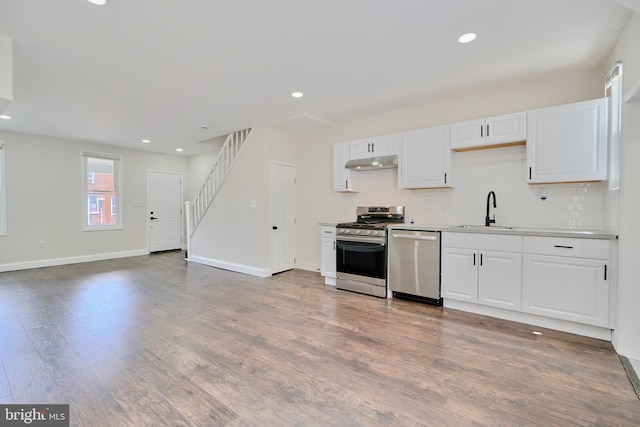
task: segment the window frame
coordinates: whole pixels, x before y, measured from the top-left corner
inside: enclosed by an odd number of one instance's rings
[[[82,213],[82,231],[95,231],[118,230],[124,229],[122,210],[123,187],[122,182],[122,156],[118,154],[103,153],[83,150],[81,153],[82,187],[82,201],[81,205]],[[120,203],[116,203],[115,216],[116,224],[98,224],[90,225],[89,199],[90,195],[88,185],[90,181],[88,178],[88,159],[95,158],[114,161],[114,191],[116,200],[120,200]],[[95,195],[99,199],[99,195]]]
[[[4,141],[0,140],[0,236],[7,236],[7,215],[6,194],[7,190],[6,181],[5,154],[6,147]]]

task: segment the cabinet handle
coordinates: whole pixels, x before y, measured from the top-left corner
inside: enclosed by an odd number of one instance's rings
[[[375,144],[373,141],[371,144],[372,150],[370,151],[375,152]]]
[[[558,245],[554,245],[555,249],[556,248],[573,249],[573,246]]]
[[[371,147],[371,143],[368,143],[368,152],[371,152],[372,151]]]
[[[607,278],[607,266],[605,263],[604,268],[604,279],[606,282]]]
[[[336,241],[333,241],[333,249],[335,252],[336,248]]]
[[[487,124],[486,127],[486,136],[489,137],[490,135],[489,124]]]
[[[348,184],[348,180],[345,180],[345,188],[348,189],[349,188]]]
[[[474,252],[473,257],[473,264],[475,267],[476,263],[476,255]]]
[[[444,182],[446,185],[447,181],[447,173],[444,173]]]
[[[529,180],[533,179],[532,178],[532,169],[533,168],[529,167]]]
[[[480,257],[480,266],[484,265],[483,264],[483,255],[481,252]]]
[[[481,125],[481,137],[484,137],[483,132],[484,128],[483,130],[484,126],[482,125]]]

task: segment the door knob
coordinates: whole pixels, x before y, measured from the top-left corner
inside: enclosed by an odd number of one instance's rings
[[[274,230],[277,230],[279,228],[276,226],[272,226],[273,231]]]
[[[159,218],[155,217],[150,217],[150,220],[156,220]]]

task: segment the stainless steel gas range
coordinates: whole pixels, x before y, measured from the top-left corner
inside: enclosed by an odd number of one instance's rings
[[[386,284],[387,272],[387,225],[400,223],[404,223],[404,206],[376,206],[372,207],[357,207],[357,222],[336,224],[337,288],[380,297],[387,297],[387,288]]]

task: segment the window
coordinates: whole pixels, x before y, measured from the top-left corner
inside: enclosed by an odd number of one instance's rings
[[[84,200],[82,208],[84,221],[83,230],[89,230],[122,229],[119,200],[121,196],[120,156],[107,154],[83,152],[82,160],[83,164]]]
[[[3,141],[0,141],[0,235],[7,235],[6,207],[6,189],[5,178],[4,143]]]
[[[89,198],[89,213],[90,215],[99,213],[98,206],[98,199],[97,195],[91,195],[90,193]]]

